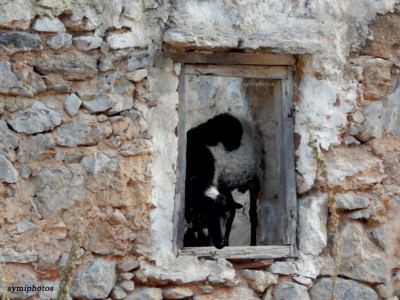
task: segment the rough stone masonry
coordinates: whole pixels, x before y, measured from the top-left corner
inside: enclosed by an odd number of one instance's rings
[[[0,0],[0,284],[3,294],[12,299],[55,299],[60,281],[60,271],[66,263],[73,240],[73,229],[81,222],[82,244],[77,254],[77,265],[68,294],[69,299],[196,299],[307,299],[318,300],[331,299],[334,269],[327,197],[322,188],[323,177],[309,145],[310,139],[322,149],[340,217],[339,230],[341,262],[338,266],[337,300],[400,299],[400,88],[399,84],[400,48],[400,6],[396,0],[366,1],[268,0],[185,1],[149,0]],[[248,52],[271,52],[296,55],[297,61],[294,77],[297,193],[299,210],[298,231],[299,256],[295,258],[265,261],[242,268],[236,262],[223,259],[201,259],[189,256],[176,258],[173,251],[173,219],[178,143],[175,131],[178,121],[177,105],[180,65],[167,58],[162,50],[164,45],[177,49],[222,50],[243,49]],[[7,292],[8,286],[51,286],[53,291]]]

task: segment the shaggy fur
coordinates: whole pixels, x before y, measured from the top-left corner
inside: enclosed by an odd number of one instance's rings
[[[259,147],[255,145],[256,138],[250,123],[244,118],[227,114],[220,114],[187,132],[187,160],[185,206],[185,217],[189,227],[185,234],[184,246],[204,246],[213,245],[220,249],[227,245],[233,220],[237,209],[243,206],[234,201],[231,191],[238,188],[242,191],[255,187],[254,183],[259,165],[257,152]],[[255,243],[255,225],[252,229],[252,244]],[[256,217],[255,207],[252,207],[253,217]],[[209,238],[205,233],[205,228],[209,232]],[[252,224],[256,225],[256,221],[252,220]]]

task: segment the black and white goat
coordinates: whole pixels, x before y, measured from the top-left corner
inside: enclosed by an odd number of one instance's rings
[[[228,245],[229,237],[236,210],[242,206],[233,199],[231,192],[236,189],[242,192],[250,191],[251,246],[256,244],[256,232],[257,220],[256,205],[258,189],[258,178],[257,174],[260,166],[260,149],[258,145],[255,131],[250,121],[246,118],[225,113],[214,117],[196,127],[189,130],[187,134],[187,150],[185,208],[185,218],[189,226],[185,233],[184,240],[184,246],[206,246],[213,245],[220,249]]]

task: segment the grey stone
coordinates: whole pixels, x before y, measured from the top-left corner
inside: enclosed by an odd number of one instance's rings
[[[26,165],[22,165],[20,169],[20,174],[22,178],[27,179],[31,176],[32,172],[32,168],[31,170],[30,166]]]
[[[162,291],[163,300],[164,299],[183,299],[194,296],[193,295],[193,291],[191,289],[183,287],[172,287],[168,288],[164,288]]]
[[[355,222],[349,222],[343,226],[340,232],[340,245],[341,261],[339,270],[339,274],[355,279],[375,283],[381,283],[385,282],[387,267],[384,252],[381,250],[370,241],[367,234],[364,230],[362,224]]]
[[[267,288],[273,284],[276,284],[278,281],[278,276],[268,272],[257,270],[244,270],[240,272],[247,281],[251,288],[255,290],[256,292],[263,293]]]
[[[116,279],[115,263],[104,259],[97,259],[85,269],[80,272],[75,272],[72,282],[71,289],[71,295],[75,298],[101,299],[105,299],[110,293],[115,285]]]
[[[74,93],[68,95],[65,100],[64,103],[64,108],[67,113],[72,117],[76,115],[78,112],[82,102],[80,98]]]
[[[33,16],[33,5],[28,1],[23,0],[9,1],[1,0],[0,19],[0,27],[8,29],[20,29],[25,30],[29,28],[31,23],[31,20]]]
[[[19,234],[33,229],[37,226],[36,225],[27,219],[25,218],[24,217],[21,221],[16,224],[16,229]]]
[[[127,294],[121,287],[117,286],[113,289],[113,290],[111,294],[111,298],[114,299],[126,299],[124,298],[128,295]]]
[[[52,137],[46,134],[36,134],[38,135],[28,137],[20,141],[20,146],[17,152],[17,157],[18,161],[24,163],[28,163],[32,161],[40,161],[53,158],[55,155],[54,151],[50,150],[56,145]]]
[[[42,54],[39,58],[34,61],[35,66],[39,72],[46,74],[50,73],[54,73],[61,74],[65,79],[70,80],[85,80],[93,78],[97,73],[97,62],[95,57],[85,54],[81,52],[71,52],[73,51],[60,54],[52,54],[46,53]]]
[[[107,115],[103,114],[99,114],[98,116],[97,114],[97,120],[100,122],[104,122],[108,120],[109,119]]]
[[[119,286],[125,290],[127,292],[132,292],[135,288],[134,282],[130,280],[125,280],[121,282],[117,285]]]
[[[142,80],[148,76],[148,72],[147,69],[139,69],[132,72],[130,72],[126,74],[128,79],[134,82],[138,82]]]
[[[119,278],[122,280],[131,280],[134,276],[134,274],[130,272],[122,272],[124,273],[119,273]]]
[[[70,92],[70,86],[69,84],[61,83],[48,83],[47,88],[49,90],[55,91],[55,92],[63,94],[66,94]]]
[[[57,141],[58,145],[70,147],[75,147],[79,145],[94,145],[98,143],[112,134],[112,125],[108,122],[103,122],[99,123],[95,116],[87,115],[81,115],[72,122],[73,123],[64,124],[59,127],[57,131]]]
[[[199,287],[202,293],[207,294],[209,294],[213,292],[214,290],[214,288],[212,286],[208,285],[203,285]]]
[[[37,286],[38,284],[37,277],[36,279],[36,274],[32,271],[26,268],[17,268],[19,269],[14,269],[15,279],[14,277],[12,282],[14,286],[18,286],[23,287],[25,286],[30,287],[34,285]],[[23,299],[32,299],[33,296],[37,294],[37,292],[35,291],[14,291],[14,293],[8,293],[7,295],[10,299],[14,299],[18,300]]]
[[[44,103],[35,101],[32,105],[25,109],[16,113],[12,118],[7,120],[7,122],[15,131],[23,133],[32,134],[52,130],[57,126],[61,124],[62,120],[61,115],[58,111],[53,108],[46,105]]]
[[[65,50],[69,48],[72,44],[72,35],[67,33],[58,33],[47,41],[48,46],[54,50]]]
[[[79,50],[84,51],[89,51],[93,49],[100,48],[102,44],[103,40],[103,39],[99,37],[89,36],[81,36],[73,39],[73,42],[74,44]]]
[[[0,182],[11,183],[16,183],[18,179],[18,173],[17,171],[12,164],[4,155],[0,154]]]
[[[306,254],[318,255],[327,245],[327,229],[326,231],[328,213],[327,198],[325,194],[316,194],[318,195],[305,197],[300,199],[299,204],[299,249]]]
[[[128,272],[130,271],[138,268],[140,264],[139,263],[137,259],[133,257],[127,257],[129,256],[125,257],[117,264],[117,267],[119,271]]]
[[[55,212],[64,209],[72,207],[75,203],[77,201],[83,200],[85,198],[84,177],[84,171],[75,165],[68,165],[66,166],[60,166],[54,169],[43,168],[34,178],[35,192],[38,199],[40,201],[50,210]]]
[[[307,277],[301,276],[292,276],[293,280],[301,284],[306,285],[311,285],[312,283],[312,279]]]
[[[121,95],[115,94],[109,94],[107,95],[103,95],[93,100],[89,101],[83,101],[83,106],[90,111],[88,112],[95,113],[104,112],[108,115],[111,115],[119,113],[123,111],[131,109],[133,106],[133,98],[129,97],[125,97]]]
[[[32,71],[31,69],[14,72],[11,69],[11,64],[6,61],[0,61],[0,78],[3,78],[0,82],[0,94],[4,94],[14,96],[19,96],[32,97],[39,92],[46,90],[46,86],[40,75]]]
[[[85,170],[91,174],[104,173],[111,173],[117,171],[119,167],[118,160],[117,158],[114,158],[107,155],[103,153],[96,153],[89,156],[84,157],[81,162],[82,166],[86,169]]]
[[[2,153],[6,155],[10,150],[13,150],[20,146],[19,145],[20,141],[18,135],[9,129],[5,121],[1,120],[0,121],[0,153]]]
[[[34,30],[42,32],[65,32],[66,30],[64,25],[58,18],[47,16],[42,16],[37,19],[34,24],[33,27]]]
[[[357,300],[361,299],[366,300],[378,300],[378,296],[376,292],[370,287],[352,280],[337,278],[336,297],[337,300]],[[329,278],[322,278],[313,286],[310,292],[311,298],[313,300],[330,300],[332,296],[332,280]]]
[[[367,208],[370,201],[368,197],[362,196],[357,194],[353,192],[350,192],[346,193],[337,193],[336,196],[336,201],[337,209],[341,209],[350,210],[358,209]]]
[[[24,32],[12,31],[6,32],[0,32],[0,49],[2,48],[11,53],[31,51],[39,51],[43,49],[42,42],[41,38],[36,34],[32,34]]]
[[[364,219],[368,219],[370,217],[370,213],[366,210],[358,210],[349,214],[348,217],[351,219],[357,220]]]
[[[364,108],[363,112],[365,119],[362,124],[358,126],[358,132],[355,136],[360,140],[365,142],[375,138],[380,138],[384,136],[384,134],[390,133],[396,136],[400,136],[400,104],[398,100],[400,96],[400,86],[397,86],[393,93],[388,96],[386,100],[382,101],[375,101],[370,103]]]
[[[83,101],[83,107],[85,107],[89,112],[94,113],[104,112],[108,110],[112,107],[113,103],[112,98],[111,98],[106,95],[97,98],[93,100],[87,101]]]
[[[117,50],[110,53],[104,53],[102,57],[100,59],[99,69],[103,72],[113,69],[114,62],[115,63],[127,58],[129,53],[129,49],[124,49],[122,50]],[[128,67],[129,65],[129,59],[128,61]]]
[[[312,278],[316,278],[320,274],[320,270],[313,256],[305,255],[300,251],[299,256],[296,260],[278,261],[273,263],[270,267],[270,271],[275,274],[292,275],[297,275]]]
[[[384,228],[380,227],[382,228],[375,228],[371,230],[371,234],[372,238],[376,241],[381,248],[384,249],[386,248],[386,241],[385,232]]]
[[[306,287],[302,285],[293,282],[285,281],[279,281],[278,285],[274,288],[273,294],[274,296],[274,300],[286,300],[290,299],[303,300],[310,300],[310,296],[309,295]]]
[[[162,289],[158,288],[154,288],[140,287],[142,288],[138,288],[127,296],[125,299],[128,300],[162,300]]]
[[[0,252],[2,259],[5,263],[22,263],[22,264],[34,262],[38,260],[38,254],[36,251],[32,250],[28,250],[24,252],[18,252],[11,248],[5,248],[2,250],[0,250]]]
[[[134,51],[129,54],[128,59],[127,67],[127,71],[134,71],[138,69],[145,68],[149,65],[149,56],[147,51]]]

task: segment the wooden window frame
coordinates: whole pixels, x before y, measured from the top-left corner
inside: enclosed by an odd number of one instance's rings
[[[296,232],[297,218],[297,205],[294,158],[294,127],[293,104],[293,67],[296,61],[294,55],[284,55],[269,53],[240,53],[210,52],[202,53],[196,52],[176,51],[169,49],[166,54],[177,63],[181,63],[181,69],[179,85],[179,111],[186,111],[186,102],[184,98],[185,84],[184,75],[206,75],[232,77],[273,79],[280,81],[281,105],[281,140],[282,144],[280,154],[281,178],[279,191],[284,200],[284,215],[281,219],[281,224],[274,224],[273,229],[279,231],[279,235],[282,245],[250,246],[229,246],[219,250],[214,247],[183,247],[184,223],[184,202],[186,155],[186,114],[179,115],[178,132],[178,146],[177,179],[175,196],[174,229],[173,241],[174,251],[177,256],[191,255],[201,257],[221,257],[229,259],[263,259],[293,257],[297,257],[297,236]]]

